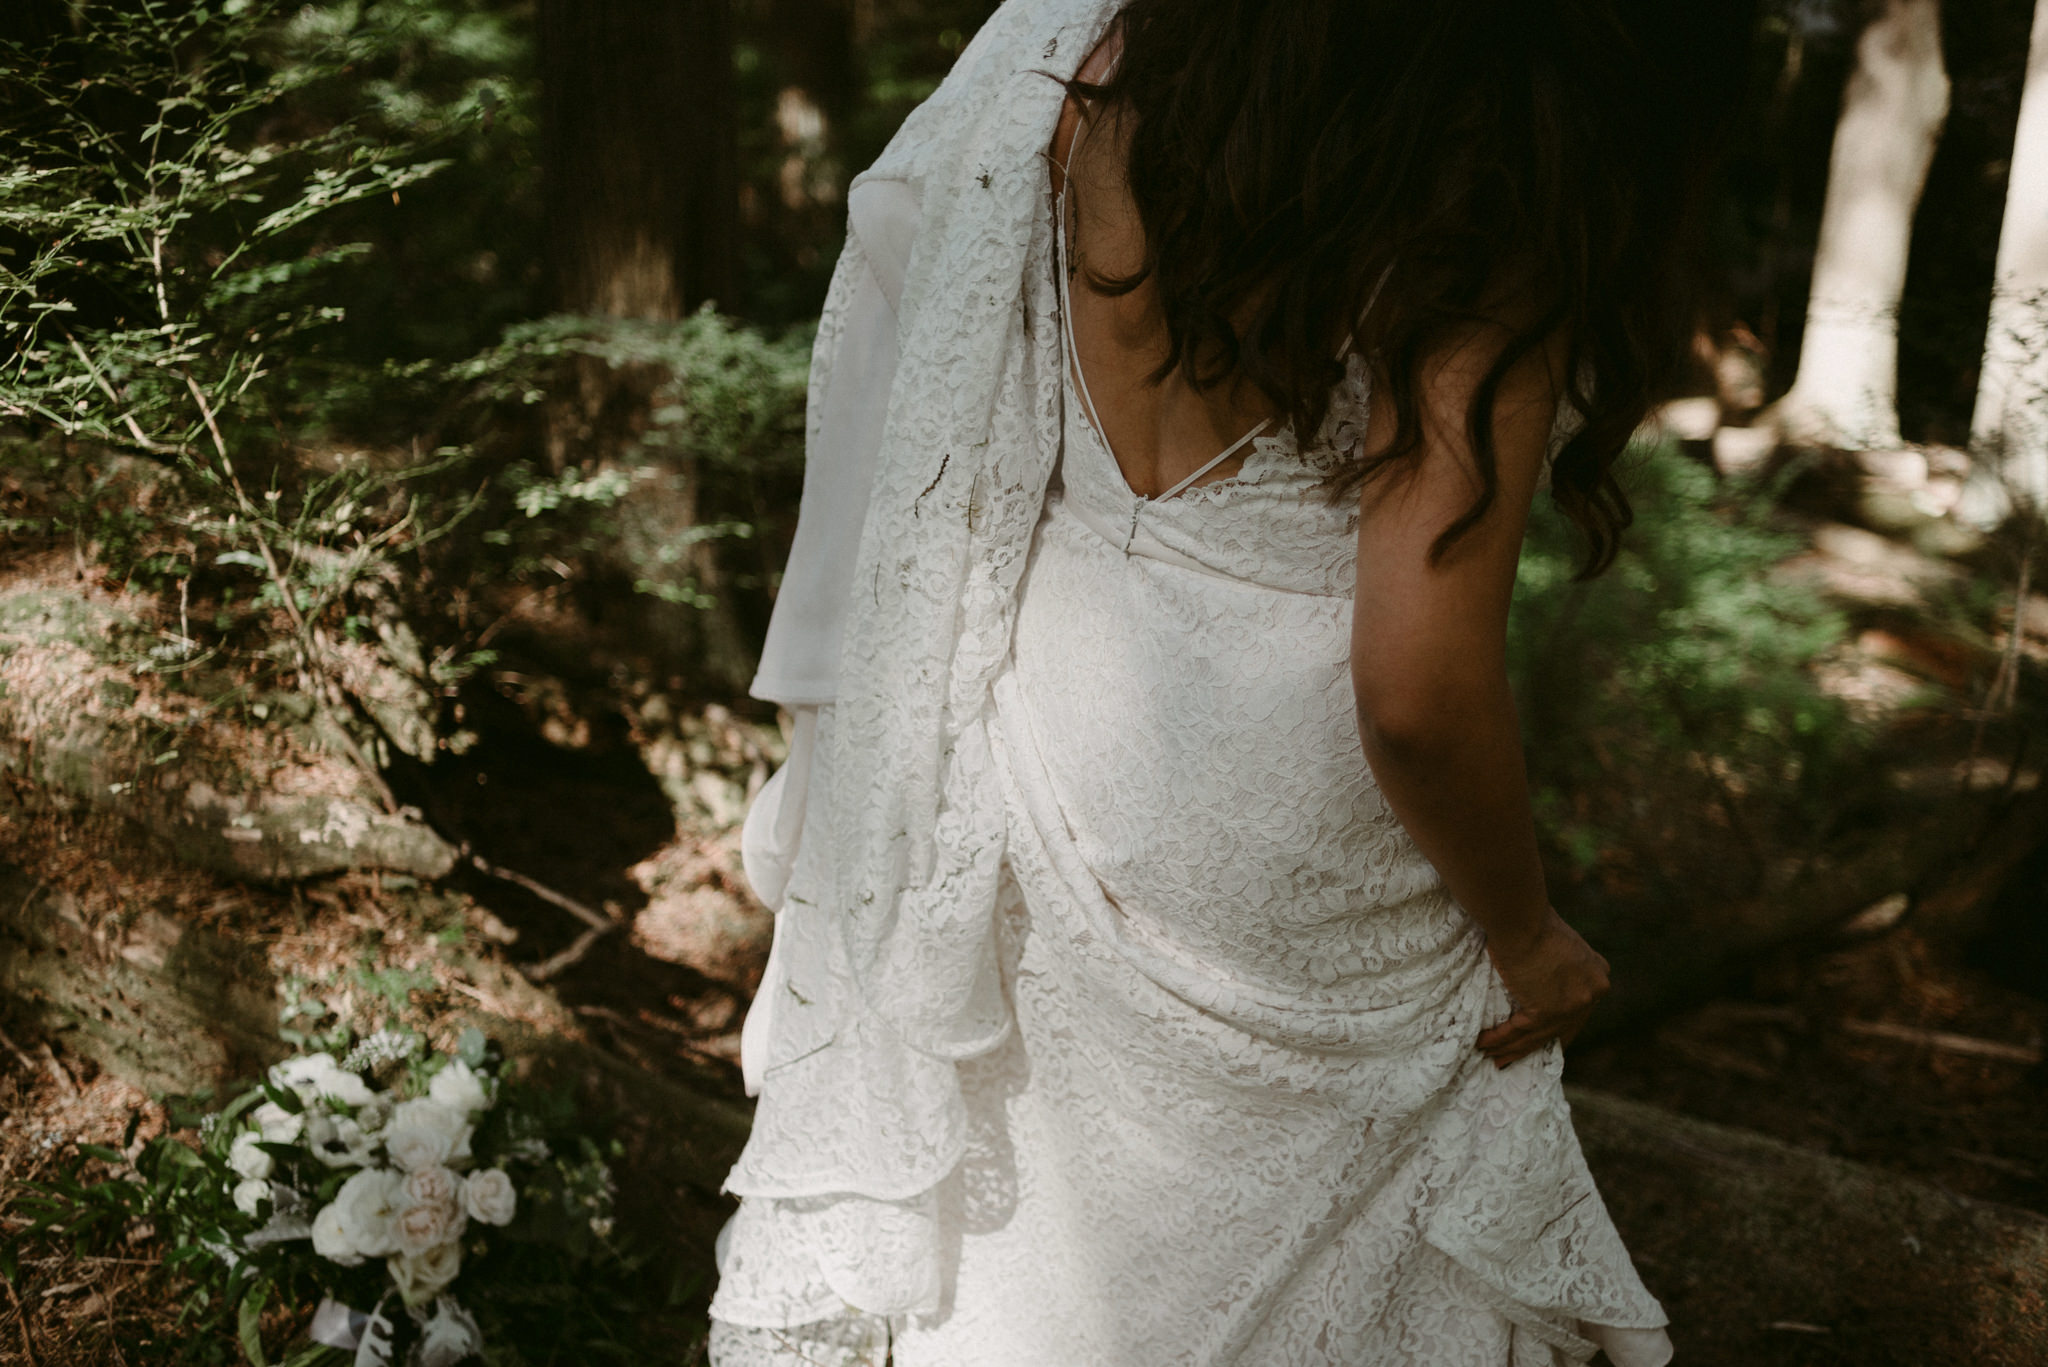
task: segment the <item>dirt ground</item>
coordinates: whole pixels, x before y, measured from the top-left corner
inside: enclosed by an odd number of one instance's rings
[[[1885,928],[1788,951],[1757,970],[1745,989],[1641,1033],[1573,1051],[1569,1082],[1869,1166],[1955,1198],[2048,1214],[2048,988],[2038,947],[2025,925],[1975,947],[1926,939],[1908,918]],[[635,1064],[734,1098],[738,1025],[765,951],[767,918],[745,898],[730,822],[675,829],[641,768],[621,754],[615,768],[636,778],[623,796],[598,745],[577,761],[588,770],[541,780],[535,753],[486,750],[421,782],[414,796],[483,852],[606,907],[626,926],[555,977],[545,1028],[577,1030]],[[356,873],[286,888],[256,888],[183,867],[102,814],[58,810],[19,792],[0,808],[0,846],[12,861],[91,904],[153,907],[262,941],[274,971],[325,984],[344,1008],[370,1005],[376,988],[353,970],[366,956],[426,976],[405,994],[407,1013],[426,1024],[472,1001],[477,986],[448,968],[450,948],[531,966],[572,943],[578,924],[536,894],[472,871],[437,889]],[[1798,1264],[1798,1278],[1761,1280],[1739,1196],[1701,1198],[1685,1167],[1623,1161],[1589,1143],[1609,1201],[1652,1289],[1668,1302],[1685,1367],[1747,1367],[2024,1362],[1965,1348],[1970,1291],[1906,1260],[1830,1254],[1825,1230]],[[179,1289],[146,1237],[118,1257],[84,1259],[38,1249],[0,1301],[0,1363],[79,1367],[150,1360],[148,1344],[173,1331]],[[72,1142],[115,1143],[134,1108],[161,1123],[149,1099],[11,1020],[0,1026],[0,1227],[20,1192]]]

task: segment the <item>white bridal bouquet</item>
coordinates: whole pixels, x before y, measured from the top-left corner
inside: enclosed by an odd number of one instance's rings
[[[520,1175],[531,1175],[553,1158],[534,1118],[501,1108],[501,1087],[485,1059],[485,1041],[472,1029],[451,1055],[425,1050],[416,1036],[399,1032],[372,1034],[339,1060],[331,1053],[301,1054],[271,1068],[263,1085],[223,1111],[209,1140],[225,1149],[234,1206],[259,1226],[219,1252],[232,1261],[303,1240],[330,1272],[313,1278],[328,1290],[309,1327],[314,1342],[354,1353],[355,1367],[389,1367],[402,1341],[408,1367],[448,1367],[482,1351],[482,1333],[454,1292],[467,1260],[481,1256],[522,1210]],[[570,1207],[599,1242],[611,1234],[610,1177],[594,1156],[580,1168],[554,1162],[548,1189],[555,1209]],[[347,1289],[369,1303],[359,1308],[335,1296]]]

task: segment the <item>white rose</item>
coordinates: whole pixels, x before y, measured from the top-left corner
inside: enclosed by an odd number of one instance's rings
[[[401,1255],[418,1256],[437,1246],[459,1239],[466,1229],[466,1217],[460,1207],[452,1203],[416,1202],[406,1206],[400,1213],[394,1227]]]
[[[460,1270],[462,1249],[459,1242],[450,1241],[415,1255],[389,1257],[387,1264],[388,1269],[407,1306],[417,1305],[437,1295],[454,1281]]]
[[[251,1217],[257,1216],[261,1202],[270,1198],[270,1186],[267,1181],[251,1178],[240,1183],[233,1189],[233,1201],[238,1210]]]
[[[481,1350],[483,1339],[474,1319],[448,1296],[436,1298],[434,1314],[422,1328],[418,1347],[419,1367],[448,1367]]]
[[[430,1098],[416,1098],[401,1102],[396,1108],[382,1135],[385,1150],[395,1165],[408,1171],[434,1166],[452,1166],[455,1162],[468,1158],[471,1127],[460,1112]]]
[[[346,1217],[337,1201],[324,1206],[314,1217],[310,1228],[314,1250],[320,1256],[339,1265],[352,1267],[359,1265],[365,1260],[363,1255],[355,1249]]]
[[[304,1128],[304,1116],[290,1112],[273,1102],[266,1101],[251,1111],[250,1120],[259,1127],[263,1139],[269,1142],[288,1143],[298,1139]]]
[[[405,1176],[405,1189],[407,1198],[411,1203],[455,1206],[460,1205],[463,1179],[445,1166],[436,1165],[413,1170]]]
[[[429,1084],[428,1097],[468,1117],[488,1106],[489,1097],[482,1078],[460,1059],[454,1060],[434,1075]]]
[[[332,1168],[368,1165],[373,1157],[377,1141],[375,1136],[365,1133],[361,1125],[349,1116],[315,1112],[308,1116],[305,1134],[307,1148],[325,1165]]]
[[[351,1107],[361,1105],[371,1100],[375,1094],[355,1073],[342,1070],[331,1054],[323,1052],[289,1059],[273,1067],[268,1075],[274,1084],[291,1088],[309,1103],[319,1097],[331,1098]]]
[[[368,1257],[384,1257],[398,1252],[395,1224],[404,1200],[402,1174],[386,1169],[367,1169],[352,1176],[342,1185],[333,1202],[316,1214],[313,1223],[315,1251],[335,1262],[352,1266]]]
[[[273,1157],[258,1146],[262,1141],[262,1136],[254,1132],[243,1132],[236,1137],[231,1146],[228,1156],[229,1165],[238,1175],[246,1180],[262,1179],[270,1176],[274,1167]]]
[[[503,1227],[513,1218],[516,1206],[516,1192],[508,1177],[501,1169],[493,1168],[470,1174],[462,1184],[462,1204],[469,1216],[482,1223]]]

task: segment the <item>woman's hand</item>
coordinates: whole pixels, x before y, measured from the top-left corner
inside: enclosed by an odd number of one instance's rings
[[[1516,1007],[1511,1016],[1477,1036],[1477,1047],[1499,1067],[1505,1067],[1555,1039],[1565,1044],[1578,1032],[1596,1004],[1609,990],[1609,963],[1552,910],[1548,912],[1531,937],[1518,941],[1488,939],[1488,952]]]

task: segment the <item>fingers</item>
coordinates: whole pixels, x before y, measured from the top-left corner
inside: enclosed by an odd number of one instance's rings
[[[1481,1032],[1475,1042],[1482,1051],[1493,1051],[1503,1046],[1512,1038],[1519,1036],[1536,1027],[1535,1016],[1525,1009],[1518,1009],[1500,1023]]]
[[[1475,1040],[1476,1047],[1500,1069],[1540,1050],[1554,1039],[1562,1046],[1578,1031],[1588,1012],[1574,1013],[1569,1017],[1541,1019],[1527,1010],[1518,1010],[1504,1021],[1480,1033]]]

